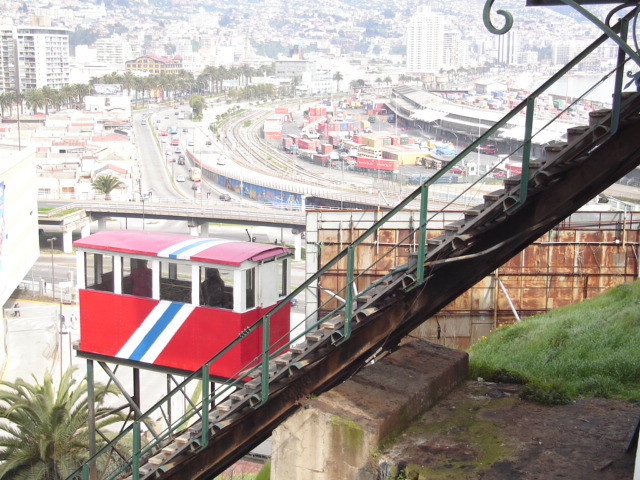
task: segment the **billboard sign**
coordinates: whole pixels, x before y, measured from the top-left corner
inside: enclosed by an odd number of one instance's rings
[[[94,93],[100,95],[122,95],[123,89],[122,84],[94,84],[93,87]]]

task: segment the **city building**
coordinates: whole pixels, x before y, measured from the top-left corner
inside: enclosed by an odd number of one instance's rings
[[[567,63],[580,51],[580,47],[574,44],[574,42],[557,42],[552,45],[552,63],[556,65],[563,65]]]
[[[134,71],[143,72],[155,75],[168,74],[176,74],[183,69],[182,64],[182,58],[178,55],[170,57],[160,57],[153,55],[145,55],[126,62],[126,71]]]
[[[295,58],[286,58],[277,60],[274,64],[275,68],[275,76],[279,78],[284,78],[295,79],[298,84],[308,83],[314,80],[315,72],[316,69],[314,61]]]
[[[0,26],[0,93],[15,92],[19,86],[21,92],[27,91],[47,86],[56,89],[69,84],[70,71],[69,52],[69,29],[46,26]],[[16,85],[16,72],[20,83]],[[15,61],[17,55],[19,62]]]
[[[442,68],[444,59],[444,18],[439,14],[435,13],[427,6],[422,5],[417,8],[416,13],[410,20],[407,31],[407,71],[415,73],[426,72],[437,73]]]
[[[497,45],[497,62],[501,64],[510,65],[517,65],[519,60],[519,55],[521,50],[520,45],[520,39],[518,33],[513,31],[510,31],[505,34],[496,37]]]
[[[462,35],[460,31],[445,31],[443,38],[443,59],[442,61],[444,68],[455,69],[461,67],[468,67],[469,63],[469,53],[472,49],[471,45],[462,39]]]
[[[95,41],[96,57],[97,63],[103,63],[113,67],[118,70],[124,69],[126,61],[133,58],[131,46],[124,38],[118,36],[114,36],[107,38],[100,38]]]

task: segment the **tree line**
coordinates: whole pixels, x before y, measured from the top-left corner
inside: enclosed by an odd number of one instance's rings
[[[0,93],[0,114],[4,117],[7,111],[10,116],[14,109],[23,114],[25,108],[34,113],[43,111],[48,114],[49,109],[58,110],[65,108],[78,108],[82,105],[84,97],[91,94],[94,84],[120,84],[137,103],[145,104],[152,92],[163,101],[172,98],[191,96],[195,93],[202,95],[217,94],[223,92],[223,81],[228,80],[238,80],[240,85],[248,86],[254,76],[272,75],[274,70],[273,66],[263,66],[256,68],[246,65],[236,67],[222,67],[208,66],[197,76],[184,70],[174,74],[151,75],[142,77],[130,71],[121,74],[116,72],[91,78],[88,84],[74,84],[55,89],[47,86],[18,93],[14,92]]]

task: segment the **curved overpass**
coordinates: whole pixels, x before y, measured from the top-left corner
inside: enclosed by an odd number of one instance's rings
[[[291,228],[294,233],[300,233],[305,229],[306,213],[302,211],[275,210],[261,205],[247,205],[217,201],[210,204],[199,205],[173,202],[130,202],[78,201],[71,204],[67,202],[57,202],[60,206],[46,214],[39,216],[39,228],[53,230],[62,234],[64,252],[68,253],[72,252],[72,231],[81,230],[84,235],[88,234],[89,224],[97,220],[101,229],[106,228],[106,219],[115,217],[140,220],[144,221],[155,219],[185,221],[194,232],[200,227],[202,234],[208,234],[208,223],[213,222],[237,225],[262,226],[270,226],[284,228]]]

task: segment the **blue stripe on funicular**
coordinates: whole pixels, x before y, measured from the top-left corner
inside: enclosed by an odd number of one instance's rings
[[[206,243],[211,242],[211,239],[203,239],[203,240],[191,243],[175,251],[168,255],[168,258],[177,258],[179,254],[180,254],[185,251]]]
[[[164,330],[170,323],[174,317],[184,304],[177,302],[171,302],[171,303],[138,345],[129,357],[130,360],[140,361],[144,354],[148,351]]]

